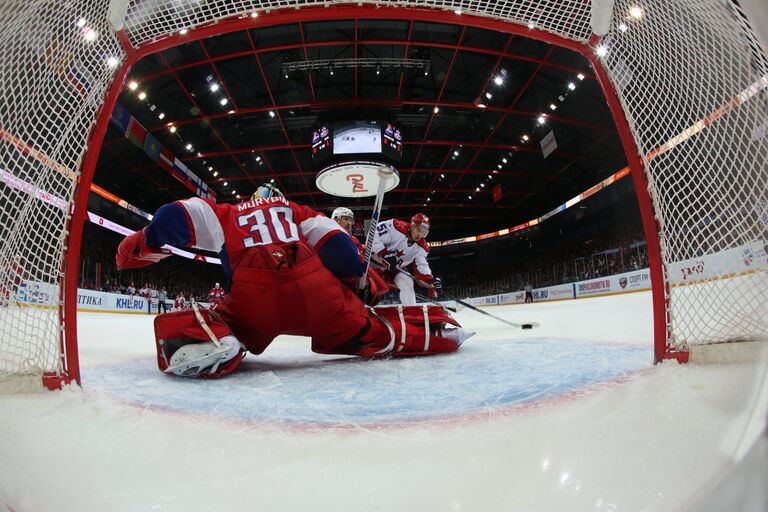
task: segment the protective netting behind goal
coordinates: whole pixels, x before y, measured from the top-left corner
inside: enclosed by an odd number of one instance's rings
[[[30,374],[38,376],[46,372],[56,376],[66,370],[62,356],[63,317],[61,312],[63,275],[62,259],[65,248],[66,228],[80,165],[87,143],[86,139],[116,64],[124,55],[107,23],[107,2],[32,2],[21,0],[0,3],[0,82],[2,89],[0,114],[0,380],[9,375]]]
[[[614,6],[611,32],[602,41],[606,51],[601,60],[618,95],[646,169],[650,192],[659,226],[664,276],[668,314],[667,334],[673,343],[696,344],[766,336],[767,283],[765,246],[768,209],[766,168],[768,140],[765,114],[768,110],[765,48],[760,45],[738,8],[724,0],[644,0],[633,17],[634,2],[618,0]],[[68,320],[62,308],[67,230],[80,167],[98,111],[117,64],[127,58],[108,24],[108,3],[101,0],[14,1],[0,3],[0,78],[4,95],[0,108],[0,375],[65,371],[63,327]],[[127,2],[126,41],[136,49],[177,32],[256,13],[267,21],[270,11],[296,7],[307,9],[362,3],[309,0],[224,1],[131,0]],[[458,11],[464,14],[502,20],[588,44],[591,36],[590,2],[582,0],[445,0],[381,1],[361,2],[365,5]]]
[[[765,337],[768,330],[768,279],[765,249],[768,218],[768,124],[768,67],[765,54],[737,7],[714,0],[671,0],[644,2],[638,18],[630,15],[634,1],[621,0],[615,4],[613,29],[602,42],[606,51],[603,62],[619,95],[648,175],[649,187],[660,226],[661,251],[668,282],[669,333],[675,345],[688,345]]]

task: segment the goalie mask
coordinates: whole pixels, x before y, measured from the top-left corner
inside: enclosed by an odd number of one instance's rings
[[[270,183],[265,183],[257,188],[257,189],[252,196],[251,199],[267,198],[274,197],[285,197],[282,193],[277,187]]]

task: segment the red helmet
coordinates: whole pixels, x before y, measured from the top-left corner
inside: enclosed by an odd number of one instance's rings
[[[425,214],[421,213],[416,213],[411,219],[411,226],[416,225],[423,226],[426,230],[430,230],[430,219]]]

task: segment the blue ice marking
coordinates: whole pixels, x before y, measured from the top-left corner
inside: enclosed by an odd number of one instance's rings
[[[278,422],[339,425],[421,420],[485,411],[552,398],[652,366],[651,348],[639,346],[611,345],[547,339],[528,341],[481,341],[466,343],[458,353],[441,356],[381,360],[320,356],[298,349],[286,349],[246,359],[239,372],[219,380],[197,380],[169,377],[158,372],[154,359],[136,360],[126,364],[87,368],[82,371],[84,386],[139,406],[258,422]]]

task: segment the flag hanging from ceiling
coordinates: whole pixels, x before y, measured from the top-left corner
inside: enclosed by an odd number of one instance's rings
[[[143,149],[149,158],[153,161],[158,161],[161,149],[161,146],[158,140],[151,134],[147,132],[146,136]]]
[[[133,144],[142,149],[143,149],[144,145],[144,141],[147,134],[146,130],[133,116],[130,120],[127,131],[125,135]]]

